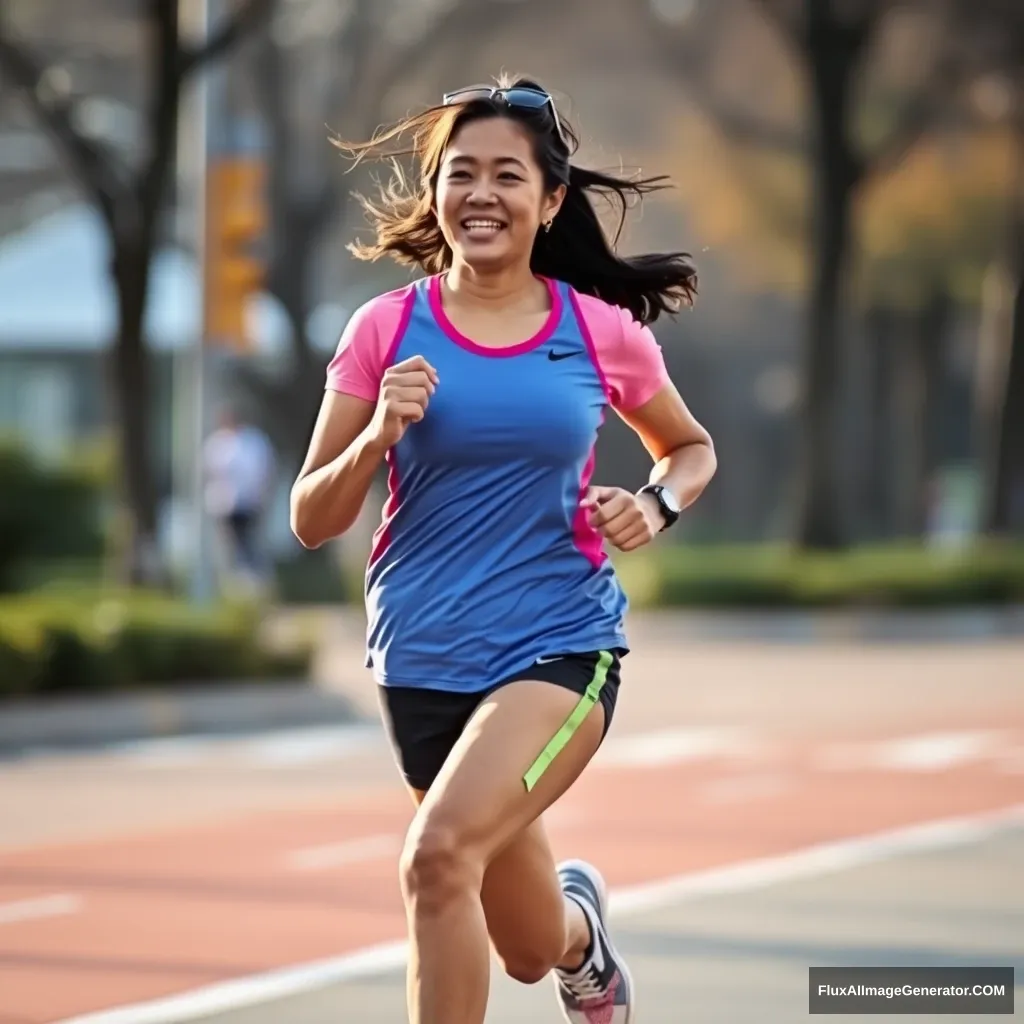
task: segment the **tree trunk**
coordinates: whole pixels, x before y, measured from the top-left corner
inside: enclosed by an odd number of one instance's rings
[[[157,535],[157,501],[150,469],[150,450],[151,436],[149,411],[151,402],[150,365],[144,345],[144,318],[149,280],[149,249],[131,239],[120,238],[115,241],[113,275],[117,292],[119,315],[118,337],[111,353],[113,390],[118,413],[117,424],[121,460],[123,493],[129,512],[129,530],[121,549],[117,575],[124,584],[161,585],[165,582]]]
[[[1005,377],[1000,389],[992,479],[985,518],[985,532],[995,536],[1024,536],[1024,252],[1022,252],[1013,302],[1009,353],[1006,363]]]
[[[844,544],[840,491],[842,464],[836,457],[840,416],[840,342],[842,290],[850,239],[851,204],[858,177],[857,166],[849,147],[849,90],[861,42],[835,21],[829,4],[812,2],[808,8],[807,52],[811,62],[814,130],[812,280],[803,359],[802,474],[796,529],[798,543],[804,548],[835,549]]]
[[[906,488],[903,522],[904,534],[922,539],[927,534],[935,501],[937,497],[938,474],[941,467],[940,434],[939,424],[945,365],[945,341],[952,310],[948,294],[941,287],[933,293],[914,319],[914,328],[907,340],[907,377],[902,395],[907,403],[905,427],[908,444],[906,474],[900,474]]]
[[[876,541],[892,537],[895,528],[893,450],[896,433],[894,426],[897,330],[896,315],[890,308],[875,308],[868,315],[868,340],[870,364],[869,391],[866,413],[868,419],[865,451],[867,463],[864,475],[865,511],[863,516],[868,525],[868,535]]]
[[[986,532],[995,536],[1024,535],[1024,79],[1016,91],[1017,113],[1014,124],[1017,144],[1015,177],[1011,196],[1009,254],[1008,262],[1013,283],[1013,296],[1007,342],[1010,350],[998,364],[1004,368],[1003,375],[996,380],[993,397],[995,406],[992,427],[993,441],[990,482],[986,489],[983,522]]]

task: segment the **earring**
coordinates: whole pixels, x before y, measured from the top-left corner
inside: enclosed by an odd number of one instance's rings
[[[552,225],[553,219],[544,223],[544,229],[545,233],[550,232]]]

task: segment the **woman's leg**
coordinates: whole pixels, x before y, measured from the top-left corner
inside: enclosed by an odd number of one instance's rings
[[[485,872],[482,893],[482,905],[496,956],[509,976],[523,984],[533,984],[545,978],[554,967],[578,968],[582,963],[591,938],[588,921],[578,904],[563,894],[554,859],[542,819],[533,822],[492,861]]]
[[[509,859],[500,875],[515,875],[515,840],[575,781],[601,743],[604,711],[598,703],[582,721],[568,742],[529,789],[523,779],[536,757],[567,720],[579,701],[578,693],[546,682],[520,681],[503,686],[488,697],[474,713],[415,815],[401,860],[401,876],[409,923],[411,951],[408,980],[409,1011],[411,1024],[483,1024],[489,987],[489,934],[481,895],[487,870],[503,852]],[[549,957],[558,945],[568,945],[566,918],[559,892],[556,899],[549,874],[542,869],[522,884],[549,886],[543,903],[554,919]],[[492,918],[500,935],[502,916],[491,895]],[[492,877],[489,892],[499,892],[506,903],[508,882],[496,889]]]
[[[538,819],[492,861],[484,877],[483,907],[497,956],[510,976],[526,984],[537,982],[553,970],[563,1018],[571,1024],[631,1024],[635,1010],[632,978],[624,960],[615,948],[607,931],[604,881],[597,869],[584,861],[566,861],[556,867],[542,824]]]
[[[565,897],[558,879],[556,866],[542,819],[538,818],[493,859],[485,870],[482,886],[481,901],[489,935],[497,957],[506,973],[523,984],[534,984],[547,976],[555,966],[573,970],[581,966],[591,938],[587,919],[577,903]],[[418,804],[422,802],[426,792],[413,789],[413,799]]]

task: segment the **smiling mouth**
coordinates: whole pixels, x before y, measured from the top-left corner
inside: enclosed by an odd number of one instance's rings
[[[491,218],[472,217],[461,220],[460,225],[465,233],[472,239],[486,239],[495,237],[498,233],[506,228],[505,222]]]

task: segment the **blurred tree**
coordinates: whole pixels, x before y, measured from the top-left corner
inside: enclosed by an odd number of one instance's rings
[[[864,316],[861,357],[870,371],[862,394],[853,395],[858,411],[852,426],[858,442],[848,449],[863,469],[853,470],[859,482],[849,489],[848,499],[862,505],[854,517],[859,536],[921,535],[938,464],[948,457],[948,412],[944,406],[950,394],[949,326],[958,308],[976,309],[981,305],[983,277],[999,251],[1006,218],[1006,194],[1013,177],[1014,147],[1011,135],[990,113],[977,120],[963,110],[963,124],[937,125],[887,174],[874,176],[858,196],[855,257],[849,292]],[[711,249],[726,250],[750,288],[798,293],[808,285],[807,164],[802,154],[744,145],[714,129],[712,121],[695,114],[670,124],[668,144],[679,152],[680,172],[687,190],[702,197],[693,210],[703,242]],[[784,93],[785,65],[768,62],[757,70],[770,93]],[[875,80],[891,80],[889,61],[900,62],[902,48],[891,45],[885,64],[874,69]],[[989,84],[978,103],[1002,111],[1001,91]],[[863,101],[866,108],[884,101],[877,97]],[[786,111],[786,96],[777,102]]]
[[[1012,170],[1012,149],[1007,132],[989,127],[935,134],[918,147],[902,166],[868,191],[860,208],[858,292],[865,307],[874,311],[886,310],[897,329],[875,331],[877,316],[866,331],[867,357],[879,370],[868,389],[868,403],[864,409],[866,431],[887,454],[886,460],[868,462],[868,505],[878,536],[924,534],[936,481],[948,455],[948,431],[943,429],[951,386],[950,328],[957,309],[981,307],[984,272],[997,254],[1005,212],[1005,193]],[[878,477],[888,475],[888,485],[878,484]]]
[[[726,135],[753,147],[806,158],[809,184],[809,291],[802,380],[802,446],[795,530],[797,543],[810,548],[836,548],[846,542],[841,482],[845,471],[838,447],[841,389],[840,354],[855,204],[864,185],[898,164],[942,109],[953,74],[945,33],[932,33],[931,59],[920,69],[913,87],[898,103],[891,94],[885,104],[857,102],[869,98],[871,83],[861,75],[890,13],[905,6],[894,0],[752,0],[785,45],[803,81],[807,118],[786,121],[771,113],[771,97],[755,94],[753,105],[737,98],[716,81],[715,54],[729,30],[735,8],[729,4],[652,0],[652,40],[695,100]],[[666,10],[679,20],[678,30],[666,30]]]
[[[26,98],[40,125],[60,151],[79,186],[98,211],[110,235],[111,273],[117,296],[118,332],[112,351],[113,390],[117,403],[122,480],[133,535],[123,547],[125,557],[119,573],[129,582],[162,583],[166,577],[157,545],[157,494],[151,469],[150,374],[144,327],[151,264],[159,239],[160,222],[174,166],[180,105],[187,82],[207,64],[225,55],[235,44],[269,15],[275,0],[238,0],[231,13],[200,46],[183,37],[178,0],[146,0],[144,7],[152,86],[142,121],[145,137],[137,147],[143,155],[138,165],[133,167],[117,151],[83,131],[79,110],[86,99],[55,89],[47,62],[20,36],[0,5],[0,75]]]
[[[986,322],[992,336],[982,339],[982,363],[978,390],[983,478],[981,528],[992,535],[1024,535],[1024,7],[1019,0],[953,0],[958,28],[971,52],[979,75],[977,95],[985,115],[1009,129],[1013,143],[1013,166],[1005,193],[1004,250],[990,277],[995,307],[1006,304],[1005,317],[997,307]]]

